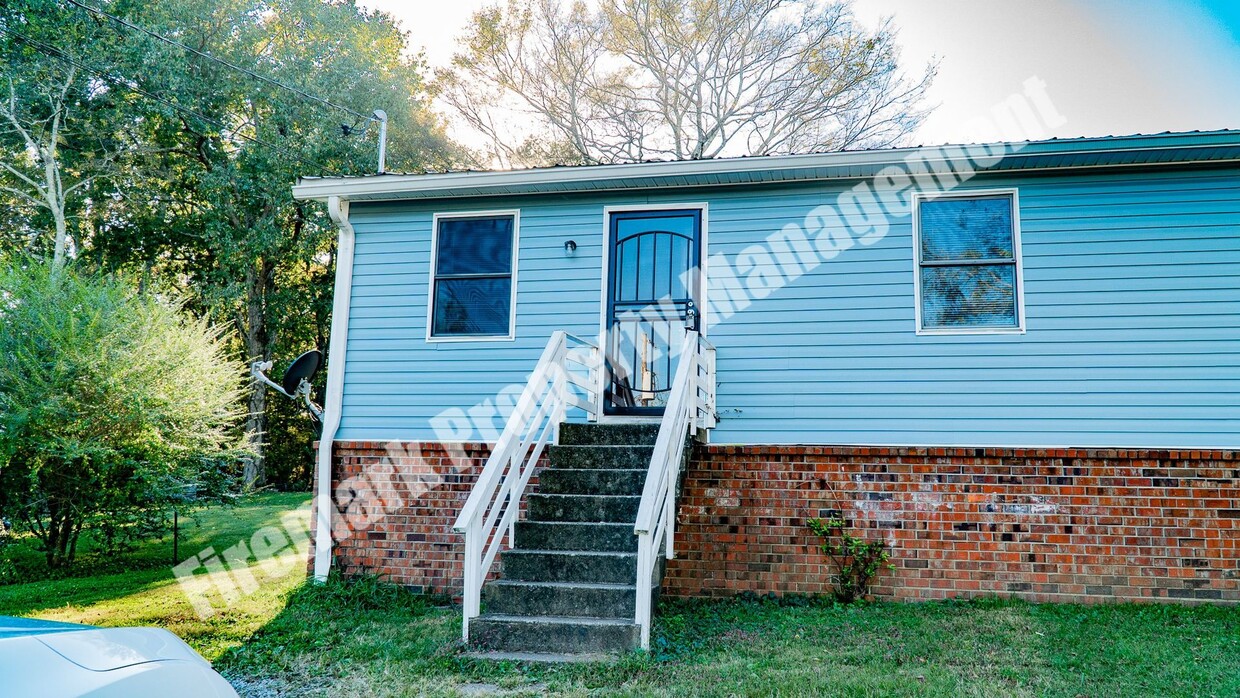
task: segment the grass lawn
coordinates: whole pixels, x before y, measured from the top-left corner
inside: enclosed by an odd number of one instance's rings
[[[153,625],[170,629],[212,661],[229,648],[238,646],[283,609],[290,591],[304,582],[304,563],[285,576],[265,580],[257,592],[204,620],[198,617],[172,573],[172,540],[170,535],[164,539],[150,542],[132,551],[113,557],[100,556],[89,537],[84,537],[79,558],[69,576],[51,577],[41,570],[42,558],[31,539],[11,541],[0,553],[0,559],[9,561],[10,575],[35,579],[27,582],[0,585],[0,615],[16,615],[104,626]],[[191,517],[181,516],[179,552],[183,560],[211,545],[218,552],[252,536],[262,526],[279,525],[280,516],[291,511],[303,512],[308,523],[310,496],[307,492],[251,495],[235,507],[206,509]]]
[[[196,615],[171,575],[169,540],[152,544],[120,560],[84,558],[79,577],[0,585],[0,613],[108,625],[159,625],[175,631],[211,660],[247,696],[451,696],[456,695],[741,696],[1240,696],[1240,608],[1215,606],[1043,605],[998,601],[842,606],[733,600],[664,603],[657,620],[654,651],[601,665],[533,666],[475,661],[460,656],[458,611],[373,580],[303,586],[301,570],[266,581],[257,592],[203,621]],[[308,495],[259,495],[237,508],[207,511],[183,530],[183,557],[209,546],[225,549],[291,510],[308,511]]]
[[[917,604],[783,606],[761,601],[672,602],[662,607],[656,628],[655,651],[650,655],[628,657],[610,664],[544,666],[474,661],[459,656],[459,613],[390,590],[374,598],[375,585],[363,584],[356,591],[342,585],[297,591],[285,611],[247,644],[224,655],[216,665],[244,686],[259,686],[280,695],[444,696],[478,693],[599,696],[1240,696],[1240,609],[1219,607],[1038,605],[998,600]]]

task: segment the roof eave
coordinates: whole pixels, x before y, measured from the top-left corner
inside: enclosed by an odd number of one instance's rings
[[[391,174],[357,178],[302,179],[293,189],[294,199],[325,199],[332,195],[350,198],[371,198],[377,195],[419,192],[423,195],[435,193],[451,196],[450,192],[463,189],[513,188],[536,192],[540,186],[555,185],[561,188],[575,184],[590,184],[574,191],[596,191],[610,183],[614,189],[625,189],[624,182],[640,179],[668,179],[678,177],[726,174],[762,170],[790,170],[815,168],[846,155],[856,156],[856,164],[872,161],[901,161],[894,154],[905,154],[926,149],[909,148],[891,150],[805,155],[770,156],[724,159],[654,162],[516,170],[404,175]]]
[[[761,174],[761,183],[839,179],[860,179],[870,177],[885,167],[905,165],[914,160],[938,172],[1081,168],[1103,165],[1159,165],[1240,160],[1240,140],[1233,131],[1220,143],[1219,134],[1181,134],[1072,141],[1050,141],[835,152],[831,153],[530,169],[523,170],[330,178],[303,178],[292,190],[295,199],[325,200],[333,196],[353,200],[425,199],[548,193],[560,194],[658,188],[668,186],[713,186],[739,183],[727,180],[746,173]]]

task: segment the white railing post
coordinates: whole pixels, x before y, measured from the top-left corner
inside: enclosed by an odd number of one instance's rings
[[[717,424],[716,413],[716,350],[714,346],[703,340],[704,344],[702,358],[704,369],[704,405],[703,428],[707,430],[714,428]]]
[[[557,353],[558,358],[553,367],[553,388],[558,406],[552,417],[554,421],[553,428],[553,441],[558,443],[560,425],[566,418],[568,394],[567,357],[568,350],[566,337],[562,337],[562,342]]]
[[[590,355],[590,361],[588,374],[589,378],[589,384],[593,386],[601,385],[603,380],[605,380],[605,374],[601,350],[597,347],[591,346]],[[602,409],[601,404],[597,407],[598,411],[588,417],[588,421],[594,422],[598,421],[598,416]],[[601,403],[603,392],[601,389],[598,398]]]
[[[515,473],[519,477],[522,463],[525,459],[518,460],[518,454],[514,453],[508,464],[508,470],[510,477]],[[506,532],[509,547],[515,546],[515,516],[510,521]],[[500,492],[501,498],[506,492],[509,497],[513,497],[513,488],[510,479],[505,479],[505,487]],[[481,579],[479,586],[485,581]],[[509,505],[513,502],[510,498]]]
[[[651,583],[653,575],[652,562],[653,554],[651,537],[650,533],[639,534],[638,545],[636,579],[635,591],[636,595],[636,605],[635,622],[639,625],[641,647],[649,650],[652,615]]]
[[[665,556],[667,560],[674,559],[675,506],[675,494],[677,475],[677,470],[669,469],[669,481],[666,486],[667,492],[664,505],[665,537]]]
[[[476,578],[479,573],[481,553],[478,537],[477,527],[472,526],[465,531],[465,552],[463,564],[464,570],[463,611],[464,620],[462,632],[464,641],[469,640],[469,621],[480,614],[480,585]]]
[[[690,397],[688,408],[689,412],[688,417],[691,431],[702,428],[702,421],[699,415],[698,407],[700,399],[699,392],[701,383],[700,372],[703,365],[700,354],[701,350],[699,337],[695,337],[694,342],[696,346],[692,354],[692,366],[690,370],[688,390]]]

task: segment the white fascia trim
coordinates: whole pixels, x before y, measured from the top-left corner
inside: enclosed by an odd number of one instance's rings
[[[332,513],[331,460],[334,440],[341,421],[348,323],[353,267],[355,234],[349,219],[349,203],[333,195],[327,200],[329,216],[339,227],[331,330],[328,349],[328,370],[322,432],[319,441],[316,469],[316,492],[315,496],[316,526],[314,568],[315,582],[325,582],[328,578],[332,557]]]
[[[295,199],[322,199],[334,195],[357,199],[372,196],[410,192],[450,194],[453,190],[495,187],[537,187],[541,185],[592,184],[621,181],[634,178],[658,178],[757,171],[811,169],[823,166],[893,162],[901,161],[900,156],[920,149],[901,149],[861,152],[656,162],[496,171],[458,172],[406,175],[385,175],[380,177],[332,178],[303,180],[292,188]],[[968,153],[973,146],[960,149]]]

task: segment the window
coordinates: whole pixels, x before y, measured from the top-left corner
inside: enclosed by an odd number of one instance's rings
[[[1023,332],[1023,319],[1017,197],[1013,190],[916,197],[914,230],[917,264],[917,305],[918,331],[924,333]]]
[[[516,211],[489,213],[436,215],[434,221],[435,234],[432,256],[431,306],[429,316],[428,339],[507,339],[512,337],[515,300],[515,256],[518,223]]]

